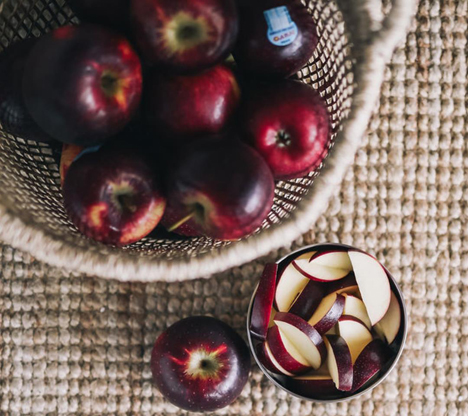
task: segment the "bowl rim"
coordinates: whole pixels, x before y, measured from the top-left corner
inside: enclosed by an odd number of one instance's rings
[[[253,339],[249,329],[253,304],[259,284],[256,285],[249,304],[246,321],[246,329],[249,347],[256,363],[264,375],[275,385],[294,397],[316,403],[335,403],[346,402],[359,397],[372,390],[384,381],[394,369],[399,361],[405,348],[408,332],[408,326],[409,319],[405,299],[399,286],[393,276],[383,264],[379,262],[386,272],[389,278],[390,284],[400,304],[403,318],[402,323],[403,328],[401,344],[396,355],[391,364],[382,375],[377,378],[369,385],[365,389],[346,397],[333,399],[319,399],[303,396],[290,390],[277,381],[263,365],[258,358],[254,345]],[[302,247],[287,254],[275,262],[278,266],[287,261],[292,257],[295,258],[302,254],[324,246],[344,248],[350,250],[358,251],[373,256],[369,253],[361,249],[346,244],[338,243],[319,243]]]

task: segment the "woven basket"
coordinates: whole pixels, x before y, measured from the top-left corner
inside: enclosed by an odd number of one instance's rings
[[[382,5],[381,0],[311,0],[307,5],[320,33],[320,44],[310,63],[297,75],[300,79],[318,90],[327,101],[333,124],[333,147],[327,160],[317,171],[304,178],[277,184],[274,208],[260,230],[250,237],[235,243],[218,242],[207,238],[173,240],[154,237],[122,249],[107,246],[91,241],[80,235],[68,219],[63,207],[56,150],[48,145],[29,142],[0,131],[0,238],[8,244],[29,252],[38,259],[53,265],[88,274],[128,281],[176,281],[208,276],[255,259],[287,244],[309,230],[325,209],[330,196],[339,186],[348,167],[352,164],[361,139],[377,100],[385,68],[397,43],[403,38],[413,10],[414,0],[395,0]],[[3,0],[0,7],[0,37],[3,48],[22,37],[39,36],[60,25],[78,22],[64,0]]]

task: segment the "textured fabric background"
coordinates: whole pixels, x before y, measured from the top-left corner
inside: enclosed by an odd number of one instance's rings
[[[467,96],[467,46],[468,0],[422,0],[407,43],[397,51],[387,72],[378,113],[373,119],[354,166],[326,214],[309,234],[295,244],[337,241],[355,245],[377,255],[395,275],[406,296],[411,322],[407,348],[397,368],[383,384],[360,399],[337,405],[316,405],[291,398],[273,386],[254,368],[250,382],[237,402],[219,413],[240,415],[468,415],[468,193],[467,185],[468,165],[466,100]],[[41,264],[19,251],[3,246],[1,250],[0,311],[0,415],[153,415],[182,414],[178,409],[168,404],[152,386],[148,362],[153,342],[162,330],[180,318],[198,314],[212,314],[231,324],[243,334],[245,316],[250,296],[262,268],[262,260],[206,280],[177,284],[122,284],[68,274]]]

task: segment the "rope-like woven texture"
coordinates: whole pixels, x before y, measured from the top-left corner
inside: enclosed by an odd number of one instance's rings
[[[57,266],[110,278],[130,281],[173,281],[205,276],[252,260],[284,245],[305,232],[325,208],[330,195],[341,182],[346,168],[351,164],[379,90],[384,65],[388,60],[398,38],[403,36],[413,0],[395,0],[387,18],[381,26],[374,12],[382,9],[381,0],[358,0],[351,2],[315,0],[306,2],[322,38],[317,51],[299,77],[320,91],[327,100],[335,133],[342,128],[335,140],[336,145],[317,180],[317,172],[301,179],[277,185],[275,204],[262,229],[254,236],[229,245],[204,238],[174,241],[155,237],[147,239],[122,251],[91,242],[78,234],[67,218],[62,205],[57,166],[53,150],[47,146],[26,143],[20,138],[12,138],[0,133],[0,163],[3,168],[0,174],[0,235],[5,241]],[[0,41],[6,45],[18,38],[44,33],[49,29],[73,20],[73,16],[64,0],[5,0],[5,6],[0,19]],[[353,42],[350,49],[349,31]],[[344,16],[338,4],[345,10]],[[354,24],[360,29],[355,31]]]
[[[405,45],[397,51],[385,76],[378,117],[374,117],[352,169],[313,232],[296,242],[295,246],[326,241],[340,241],[374,252],[400,283],[406,298],[411,321],[407,348],[396,369],[384,383],[358,400],[336,405],[316,405],[290,398],[267,382],[256,368],[240,399],[220,414],[240,415],[395,416],[468,416],[468,156],[466,107],[468,70],[467,66],[468,0],[423,0]],[[148,364],[152,343],[166,326],[185,316],[199,314],[213,314],[233,325],[243,334],[245,316],[250,296],[262,267],[261,260],[216,276],[210,280],[176,283],[127,284],[71,275],[36,262],[29,256],[4,246],[1,252],[0,309],[1,313],[0,370],[0,414],[7,416],[32,415],[62,415],[147,416],[184,414],[165,402],[151,384]],[[268,258],[277,258],[283,251]]]

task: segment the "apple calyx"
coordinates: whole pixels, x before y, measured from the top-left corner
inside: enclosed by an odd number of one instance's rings
[[[134,191],[130,185],[126,184],[112,184],[112,196],[114,205],[118,208],[120,212],[127,212],[134,213],[138,210],[138,206],[135,200],[135,195]]]
[[[185,350],[188,355],[188,359],[186,361],[180,360],[174,357],[171,357],[172,361],[179,365],[184,366],[186,375],[193,379],[208,380],[208,379],[215,380],[220,378],[221,371],[225,365],[219,357],[221,355],[227,351],[227,346],[223,344],[216,349],[212,351],[202,348],[191,351]]]
[[[175,53],[183,53],[206,42],[210,39],[209,26],[205,19],[202,17],[195,17],[185,12],[179,12],[169,21],[165,28],[161,29],[161,32],[164,36],[165,42],[169,49]]]
[[[292,143],[292,138],[290,134],[285,130],[280,130],[276,133],[275,137],[275,141],[278,146],[278,147],[283,148],[289,147]]]

